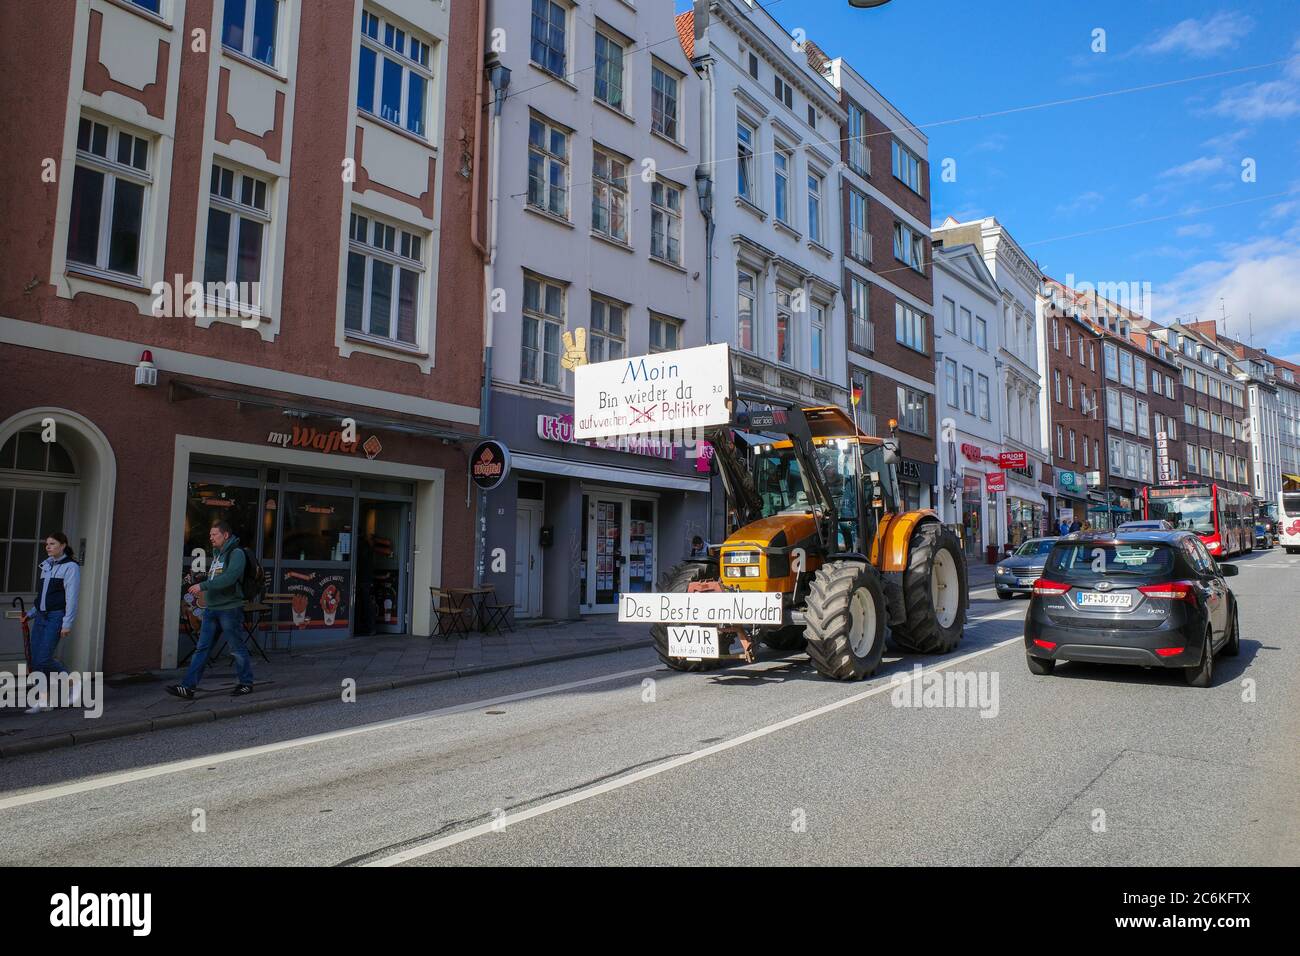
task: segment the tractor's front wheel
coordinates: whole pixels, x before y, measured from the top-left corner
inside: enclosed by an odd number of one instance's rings
[[[825,563],[814,575],[807,601],[805,634],[809,658],[820,675],[837,680],[859,680],[872,676],[880,663],[884,649],[887,612],[882,584],[876,570],[866,563],[845,561]]]
[[[663,592],[686,592],[691,583],[717,579],[719,575],[718,564],[711,562],[685,562],[672,567],[663,577],[661,588]],[[694,661],[669,656],[668,625],[659,623],[651,625],[650,632],[660,659],[672,670],[695,672],[715,669],[721,665],[721,661],[709,659]],[[720,647],[720,652],[725,652],[725,648]]]
[[[951,652],[961,639],[967,613],[967,578],[965,561],[956,535],[938,523],[929,522],[916,529],[911,537],[907,565],[903,577],[903,591],[906,619],[891,630],[891,640],[903,651],[926,654]]]

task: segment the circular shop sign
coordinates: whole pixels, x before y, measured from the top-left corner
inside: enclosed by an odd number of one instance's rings
[[[493,440],[485,440],[474,449],[470,461],[470,477],[479,490],[490,491],[498,487],[509,474],[511,461],[509,451],[503,443]]]

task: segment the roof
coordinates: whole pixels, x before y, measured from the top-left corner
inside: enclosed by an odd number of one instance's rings
[[[695,55],[694,30],[694,14],[692,10],[675,16],[675,24],[680,45],[689,59],[693,59]]]

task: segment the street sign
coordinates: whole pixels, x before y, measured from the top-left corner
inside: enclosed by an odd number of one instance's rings
[[[491,491],[500,485],[510,472],[510,452],[503,443],[493,440],[485,440],[476,447],[470,459],[471,467],[471,477],[476,487],[483,491]]]
[[[579,440],[670,431],[684,431],[729,423],[731,417],[729,348],[725,343],[579,366],[575,371],[574,438]]]
[[[1022,451],[1012,451],[999,453],[999,466],[1004,469],[1018,469],[1028,467],[1028,462],[1027,453]]]

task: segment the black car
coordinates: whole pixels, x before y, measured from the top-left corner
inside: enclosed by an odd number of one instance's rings
[[[1035,674],[1050,675],[1058,661],[1082,661],[1183,669],[1188,683],[1203,688],[1211,684],[1214,653],[1235,656],[1239,651],[1238,602],[1224,578],[1239,574],[1237,566],[1216,563],[1195,533],[1185,531],[1085,532],[1060,539],[1051,550],[1042,576],[1034,587],[1026,617],[1025,644],[1028,667]]]
[[[1049,553],[1058,539],[1054,537],[1029,539],[1015,549],[1010,556],[999,561],[996,567],[994,582],[998,597],[1005,600],[1017,594],[1031,595],[1034,581],[1041,575]]]

